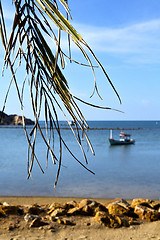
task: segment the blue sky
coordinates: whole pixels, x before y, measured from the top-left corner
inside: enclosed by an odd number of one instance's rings
[[[118,112],[107,110],[100,110],[88,107],[82,104],[80,106],[87,120],[160,120],[160,114],[160,57],[160,0],[137,0],[133,1],[123,0],[102,0],[98,2],[93,0],[81,1],[76,1],[70,0],[69,3],[73,19],[72,24],[78,31],[82,35],[84,39],[91,47],[100,61],[103,65],[122,99],[122,104],[119,104],[118,99],[100,69],[96,69],[96,77],[98,88],[103,100],[99,99],[96,93],[91,99],[90,97],[94,87],[94,80],[90,69],[68,63],[64,73],[70,85],[71,92],[84,100],[97,105],[106,106],[121,110],[123,114]],[[14,87],[12,88],[6,108],[6,113],[21,113]],[[3,103],[3,100],[10,74],[6,71],[3,79],[0,75],[1,87],[0,107]],[[80,60],[85,62],[78,50],[73,45],[72,52],[73,59]],[[29,97],[25,102],[25,115],[32,118],[32,114],[30,108]],[[11,15],[11,9],[7,6],[3,6],[5,7],[8,24],[10,28],[10,23],[9,19]],[[0,63],[2,66],[3,53],[1,50],[0,55]],[[64,118],[60,113],[60,119]],[[0,44],[0,50],[2,45]]]

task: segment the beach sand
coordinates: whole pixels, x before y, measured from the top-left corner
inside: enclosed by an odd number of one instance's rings
[[[133,225],[129,227],[123,227],[114,229],[105,227],[94,220],[94,217],[84,216],[75,216],[74,219],[75,225],[74,226],[58,224],[57,222],[53,223],[53,227],[46,226],[35,228],[27,228],[25,222],[20,220],[24,219],[24,216],[11,215],[6,218],[0,218],[0,239],[7,240],[29,239],[34,240],[42,239],[69,240],[122,240],[160,240],[160,221],[151,222],[147,222],[143,221],[140,225]],[[78,202],[82,200],[79,198],[63,198],[41,197],[0,197],[0,203],[6,202],[11,205],[22,205],[20,206],[28,205],[32,205],[36,203],[40,205],[50,204],[54,202],[60,203],[62,204],[74,200]],[[109,199],[93,199],[103,204],[111,200]],[[8,227],[15,224],[19,227],[12,228]]]

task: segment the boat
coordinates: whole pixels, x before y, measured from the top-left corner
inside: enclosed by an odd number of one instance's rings
[[[135,140],[131,139],[131,135],[129,134],[125,134],[123,133],[125,132],[121,131],[119,140],[117,140],[113,139],[112,134],[112,129],[110,133],[110,137],[109,139],[110,145],[125,145],[134,144],[135,142]]]

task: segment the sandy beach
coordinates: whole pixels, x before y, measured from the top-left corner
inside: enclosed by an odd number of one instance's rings
[[[91,240],[97,239],[104,240],[117,240],[121,239],[126,240],[160,240],[160,221],[149,222],[147,221],[142,221],[137,225],[132,225],[128,227],[113,228],[109,228],[103,225],[96,222],[93,216],[79,216],[77,215],[69,218],[69,220],[73,220],[74,224],[68,225],[55,222],[51,225],[46,225],[38,227],[29,227],[24,220],[24,216],[13,215],[8,216],[4,218],[0,217],[0,239],[7,240],[29,239],[33,240],[44,239],[69,240],[86,240],[84,239]],[[0,197],[0,202],[12,206],[29,206],[33,205],[44,206],[48,206],[54,203],[64,204],[65,203],[74,201],[79,202],[83,200],[80,198],[63,198],[41,197]],[[113,201],[110,199],[92,199],[92,201],[97,201],[98,203],[105,204],[110,201]],[[131,202],[131,199],[126,201]]]

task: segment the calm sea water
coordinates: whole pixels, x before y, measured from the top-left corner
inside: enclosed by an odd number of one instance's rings
[[[95,129],[88,131],[88,135],[91,141],[96,154],[94,157],[85,141],[83,143],[88,159],[89,164],[86,166],[96,174],[93,175],[84,169],[72,158],[63,146],[63,166],[61,170],[58,185],[54,190],[54,182],[58,165],[53,165],[50,158],[47,170],[46,168],[46,149],[40,137],[38,135],[36,147],[38,158],[45,171],[43,175],[35,162],[31,178],[27,181],[27,143],[24,132],[22,128],[6,128],[0,127],[0,195],[6,196],[10,195],[15,196],[47,196],[72,197],[115,198],[119,197],[128,198],[143,197],[145,198],[160,199],[160,121],[95,121],[88,122],[90,127]],[[125,132],[131,134],[136,141],[135,145],[123,146],[110,146],[108,140],[110,132],[109,128],[113,128],[113,138],[119,138],[120,129],[127,128]],[[80,149],[75,140],[73,135],[70,130],[63,129],[66,126],[62,122],[62,134],[68,145],[78,159],[85,163]],[[56,133],[55,136],[55,150],[58,155],[58,143]]]

